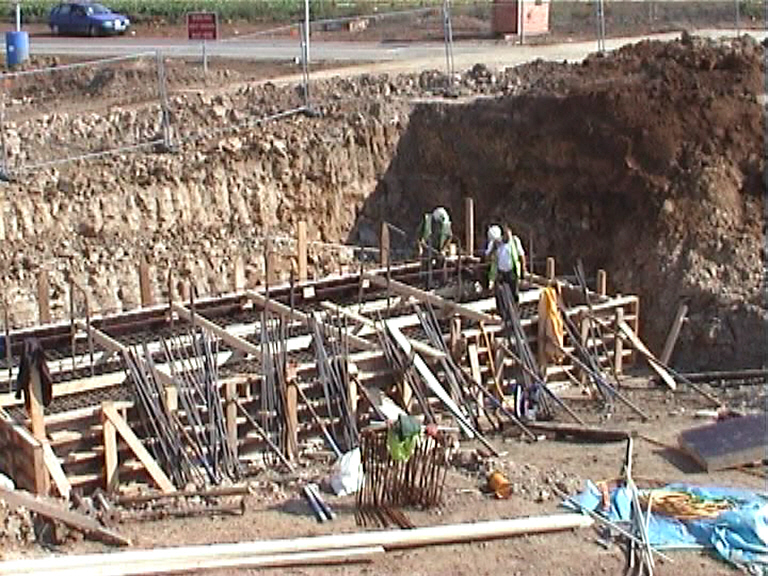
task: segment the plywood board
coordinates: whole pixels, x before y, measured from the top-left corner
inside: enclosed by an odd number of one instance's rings
[[[729,419],[709,425],[688,430],[680,434],[678,440],[680,447],[707,471],[723,470],[765,460],[768,449],[768,415],[762,413],[757,415]]]

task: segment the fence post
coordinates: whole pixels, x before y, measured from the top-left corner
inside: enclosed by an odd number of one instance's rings
[[[172,146],[172,141],[170,121],[170,114],[168,100],[166,80],[166,74],[163,57],[160,51],[156,51],[156,63],[158,78],[158,88],[162,113],[163,144],[168,151]]]

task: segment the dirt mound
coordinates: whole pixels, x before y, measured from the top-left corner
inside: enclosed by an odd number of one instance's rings
[[[591,57],[579,65],[536,64],[506,72],[504,83],[511,85],[510,77],[525,77],[535,65],[550,71],[523,96],[479,100],[467,105],[420,105],[415,109],[391,166],[363,213],[367,216],[382,215],[412,230],[420,213],[438,203],[449,204],[459,214],[463,195],[477,198],[477,222],[484,226],[493,221],[510,222],[533,245],[535,256],[557,255],[566,274],[580,256],[589,269],[606,268],[611,276],[612,289],[641,294],[643,331],[653,348],[659,351],[679,301],[688,301],[692,313],[676,358],[685,365],[755,365],[764,362],[767,318],[762,295],[764,138],[762,94],[765,74],[762,47],[750,39],[724,44],[687,38],[675,43],[646,42],[627,47],[606,58]]]

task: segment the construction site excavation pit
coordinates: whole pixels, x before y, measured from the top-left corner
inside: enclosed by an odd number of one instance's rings
[[[220,486],[251,478],[250,494],[235,494],[250,510],[222,528],[222,542],[248,530],[249,538],[292,536],[290,515],[307,515],[299,492],[308,481],[325,479],[335,454],[355,448],[358,428],[380,417],[389,393],[401,404],[433,406],[442,427],[466,435],[466,424],[424,373],[431,369],[462,411],[464,393],[451,389],[451,377],[490,383],[523,362],[496,342],[513,337],[491,292],[481,292],[486,231],[491,224],[509,225],[525,245],[530,275],[522,286],[518,335],[537,353],[542,343],[541,295],[555,275],[563,289],[565,321],[574,320],[562,364],[540,367],[558,400],[550,406],[557,423],[603,425],[649,433],[660,425],[668,443],[682,423],[667,423],[664,415],[712,408],[710,387],[698,395],[682,383],[678,373],[721,371],[764,373],[768,311],[764,298],[765,48],[750,37],[718,42],[685,35],[673,42],[646,41],[574,64],[538,61],[502,71],[477,65],[449,80],[440,72],[332,77],[312,81],[313,113],[300,112],[301,95],[290,82],[239,84],[195,92],[170,85],[167,114],[177,147],[79,160],[28,172],[22,169],[71,147],[117,148],[132,134],[150,141],[163,130],[162,112],[150,98],[120,109],[114,95],[146,82],[144,75],[117,70],[108,79],[81,77],[79,85],[105,99],[109,113],[53,112],[27,91],[10,103],[5,141],[10,165],[20,168],[2,189],[2,284],[8,321],[0,389],[0,470],[28,491],[60,494],[68,487],[87,494],[187,490],[193,502],[240,511],[229,499],[197,495],[201,486]],[[601,445],[590,455],[565,447],[567,466],[553,444],[530,445],[513,422],[489,419],[468,449],[446,463],[449,468],[441,511],[408,511],[409,521],[425,527],[443,513],[455,522],[508,515],[535,514],[554,504],[550,485],[573,494],[585,478],[606,477],[622,458]],[[54,399],[38,424],[12,392],[25,341],[33,336],[47,352]],[[438,205],[451,213],[457,252],[427,278],[415,252],[419,222]],[[208,542],[191,520],[166,519],[145,528],[116,524],[144,547],[164,530],[187,544]],[[592,368],[628,384],[609,411],[581,389]],[[513,498],[498,505],[476,488],[495,467],[512,479]],[[423,379],[429,399],[407,397],[402,378]],[[686,310],[667,358],[659,363],[680,310]],[[584,575],[616,563],[594,555],[585,565]],[[125,515],[126,519],[165,514],[160,504]],[[673,460],[649,464],[650,471],[671,477]],[[248,528],[260,512],[275,528]],[[245,129],[233,129],[253,118],[281,116]],[[741,409],[759,407],[759,394],[750,392]],[[176,466],[167,451],[180,448],[187,456]],[[62,549],[83,552],[87,543],[68,541]],[[153,418],[175,431],[173,438],[151,425]],[[341,515],[344,532],[354,528],[354,516]],[[392,560],[384,560],[380,572],[399,573]],[[597,363],[591,368],[572,356],[581,352]],[[660,457],[647,446],[639,450],[644,460]],[[504,549],[492,547],[493,561],[502,562]],[[318,534],[302,517],[302,533]],[[185,389],[218,391],[206,397]],[[553,575],[564,566],[548,560]],[[354,498],[332,503],[354,507]]]

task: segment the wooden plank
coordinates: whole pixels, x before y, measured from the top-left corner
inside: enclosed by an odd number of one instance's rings
[[[117,434],[115,426],[106,416],[105,412],[102,409],[102,426],[104,449],[105,488],[107,492],[112,492],[116,490],[119,482],[119,477],[118,473],[119,461],[117,441]],[[115,407],[113,403],[104,403],[110,406],[116,412]]]
[[[19,490],[10,491],[0,487],[0,498],[13,508],[23,507],[29,510],[52,520],[59,521],[71,527],[90,535],[94,536],[98,539],[108,543],[122,545],[130,545],[131,541],[114,531],[102,527],[96,520],[46,501],[38,499],[31,495]]]
[[[546,273],[545,275],[546,281],[551,281],[555,279],[556,269],[556,265],[554,257],[547,257],[546,262]]]
[[[391,280],[369,273],[364,273],[364,277],[377,287],[386,289],[388,286],[391,291],[406,296],[412,297],[422,302],[429,303],[441,309],[449,314],[458,314],[469,319],[479,322],[494,324],[502,322],[499,317],[481,312],[478,312],[468,307],[440,297],[436,295],[400,282],[395,280]]]
[[[675,346],[688,311],[688,307],[686,303],[681,303],[678,308],[669,332],[660,358],[660,362],[665,365],[669,365]]]
[[[539,432],[552,434],[561,437],[571,437],[583,440],[599,442],[611,442],[626,441],[630,436],[630,432],[623,430],[608,429],[592,426],[584,426],[551,422],[531,422],[526,425],[532,430]]]
[[[622,321],[618,326],[619,330],[624,334],[633,346],[640,354],[646,358],[650,367],[672,391],[676,390],[676,382],[672,377],[659,362],[635,333],[626,322]]]
[[[475,430],[468,418],[464,415],[448,394],[443,388],[437,379],[418,353],[413,350],[408,341],[399,329],[387,323],[389,331],[394,339],[408,357],[412,358],[413,365],[424,381],[429,389],[438,397],[455,418],[463,432],[471,439],[476,438],[487,448],[494,454],[499,455],[496,450],[479,432]]]
[[[293,310],[288,306],[274,300],[268,299],[258,292],[247,290],[245,296],[263,308],[267,309],[285,318],[296,321],[308,326],[309,324],[309,319],[308,315],[298,310]],[[362,350],[379,350],[378,344],[359,337],[352,334],[348,334],[347,339],[350,345]],[[323,320],[318,318],[317,320],[320,324],[324,324]]]
[[[252,356],[260,357],[261,353],[261,347],[257,346],[238,336],[233,335],[223,328],[197,313],[194,316],[194,322],[208,331],[214,334],[227,344],[234,348]],[[192,322],[192,314],[187,308],[182,305],[174,302],[172,306],[173,311],[177,313],[180,318],[188,322]]]
[[[127,422],[120,416],[114,406],[106,404],[102,406],[103,414],[111,421],[117,431],[135,455],[144,466],[151,477],[163,492],[171,492],[176,490],[173,484],[141,442],[131,429]]]
[[[736,467],[764,460],[768,451],[768,420],[765,413],[737,418],[733,418],[682,432],[678,438],[679,446],[708,472]]]
[[[32,472],[34,480],[34,490],[37,494],[46,495],[50,492],[50,478],[45,461],[44,451],[42,445],[38,444],[33,450],[32,455]]]
[[[308,278],[307,230],[307,223],[304,221],[299,221],[297,227],[297,256],[298,278],[300,282],[306,282]]]
[[[39,442],[44,442],[46,438],[41,379],[39,367],[32,366],[30,371],[28,414],[31,422],[32,436]]]
[[[294,459],[298,457],[298,430],[299,426],[298,409],[298,392],[295,378],[287,381],[286,396],[286,434],[287,438],[286,447],[287,455],[289,459]]]
[[[44,462],[58,492],[65,500],[69,500],[71,490],[71,486],[63,470],[60,462],[49,443],[45,442],[42,446],[43,450]]]

